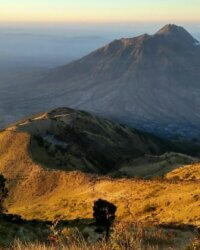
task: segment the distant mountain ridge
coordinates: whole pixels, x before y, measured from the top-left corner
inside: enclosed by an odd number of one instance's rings
[[[50,88],[56,84],[55,101],[56,99],[60,105],[60,101],[56,98],[60,98],[69,106],[94,112],[100,115],[111,118],[117,121],[138,127],[150,132],[154,132],[165,136],[168,134],[192,137],[200,136],[199,128],[200,122],[200,118],[198,112],[200,104],[200,93],[199,89],[200,73],[200,48],[198,41],[194,38],[183,28],[175,25],[170,24],[165,26],[153,35],[146,34],[133,38],[124,38],[116,40],[84,57],[67,65],[58,68],[48,73],[43,79],[43,84],[48,83]],[[57,95],[57,90],[61,95]]]
[[[152,55],[157,56],[166,56],[163,54],[164,46],[168,46],[172,50],[179,55],[178,53],[182,52],[181,49],[191,49],[191,45],[196,50],[199,50],[194,46],[199,42],[191,36],[184,28],[174,25],[169,24],[165,26],[153,35],[146,34],[133,38],[124,38],[117,40],[115,40],[107,45],[95,51],[79,60],[56,69],[55,71],[52,71],[52,76],[60,77],[61,81],[63,76],[64,79],[72,77],[77,77],[79,73],[84,75],[90,73],[90,77],[95,76],[94,73],[99,73],[101,77],[106,77],[110,80],[113,79],[117,79],[123,76],[128,76],[130,74],[129,70],[136,66],[139,62],[143,63],[141,60],[146,56]],[[73,75],[72,69],[76,71],[76,75]]]
[[[199,42],[194,38],[183,28],[175,25],[170,24],[165,26],[153,35],[144,34],[140,36],[132,38],[124,38],[116,40],[80,59],[42,74],[34,81],[30,84],[31,90],[25,85],[17,99],[17,108],[10,108],[7,96],[2,97],[8,108],[9,112],[14,116],[22,117],[34,112],[34,113],[63,106],[85,110],[106,118],[135,127],[160,136],[179,139],[189,139],[199,140],[200,136],[200,117],[199,113],[200,101],[200,49]]]

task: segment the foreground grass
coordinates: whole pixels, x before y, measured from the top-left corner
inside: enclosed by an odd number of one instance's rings
[[[129,224],[119,223],[113,229],[109,239],[107,241],[104,239],[98,241],[94,241],[95,236],[90,235],[90,238],[76,230],[71,231],[69,230],[65,231],[65,234],[57,235],[56,241],[47,243],[41,243],[37,242],[24,244],[17,240],[12,247],[13,250],[23,250],[21,249],[40,250],[62,249],[71,250],[96,250],[100,249],[105,250],[142,250],[148,249],[153,250],[164,249],[168,249],[195,250],[200,248],[200,242],[198,237],[195,238],[195,233],[187,230],[182,231],[177,229],[164,229],[156,227],[145,228],[140,225],[134,226]]]

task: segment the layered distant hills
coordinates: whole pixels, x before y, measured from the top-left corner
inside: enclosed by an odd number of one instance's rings
[[[133,38],[124,38],[116,40],[105,46],[78,60],[71,63],[55,69],[41,75],[39,79],[33,83],[31,90],[24,90],[21,98],[17,104],[19,112],[23,111],[24,115],[29,113],[51,108],[62,106],[68,106],[74,108],[78,108],[95,113],[104,117],[142,129],[165,137],[175,138],[186,138],[198,140],[200,137],[200,118],[199,114],[200,100],[200,43],[187,32],[184,28],[170,24],[165,26],[153,35],[146,34]]]

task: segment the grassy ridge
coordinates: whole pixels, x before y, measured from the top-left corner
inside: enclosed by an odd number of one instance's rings
[[[31,157],[28,150],[30,139],[30,134],[11,131],[0,132],[0,159],[0,170],[8,180],[9,192],[9,197],[6,201],[5,205],[10,213],[17,213],[28,219],[33,219],[35,218],[44,220],[51,219],[58,215],[62,215],[63,219],[92,218],[92,207],[93,201],[99,198],[103,198],[116,204],[118,208],[117,213],[117,219],[124,221],[139,221],[147,223],[151,222],[157,224],[171,222],[181,223],[187,224],[200,225],[200,211],[199,207],[200,195],[200,186],[198,181],[188,180],[150,180],[122,179],[114,179],[106,177],[99,177],[75,171],[69,172],[44,169],[40,164],[34,162]],[[196,164],[196,170],[198,173],[198,164]]]

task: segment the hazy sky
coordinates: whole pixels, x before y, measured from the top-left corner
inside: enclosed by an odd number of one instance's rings
[[[200,21],[200,0],[0,0],[0,22],[36,22],[91,22],[105,22],[128,21],[166,21],[170,22],[183,21]]]

